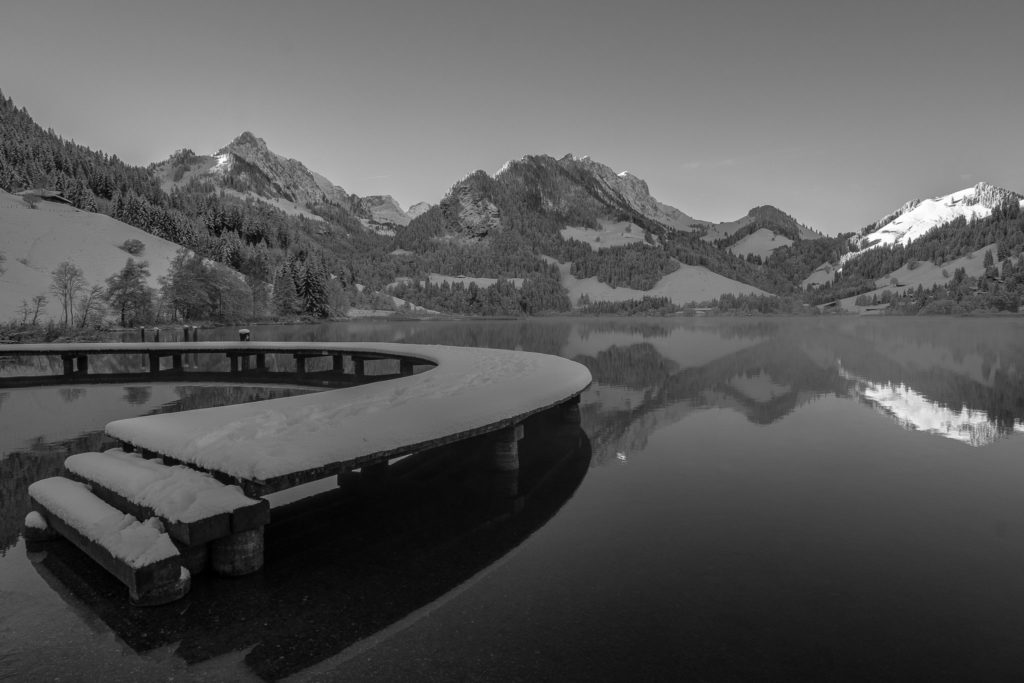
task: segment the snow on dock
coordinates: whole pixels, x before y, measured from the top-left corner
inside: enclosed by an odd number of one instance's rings
[[[574,399],[592,382],[590,372],[581,364],[559,357],[528,352],[458,347],[373,343],[360,344],[279,342],[238,345],[249,350],[276,353],[301,352],[315,346],[321,354],[346,353],[415,358],[437,366],[426,372],[348,388],[258,402],[120,420],[107,424],[106,433],[136,448],[244,482],[261,484],[264,493],[334,473],[333,468],[392,457],[515,425],[527,416]]]
[[[185,467],[169,467],[152,460],[147,460],[119,449],[111,449],[102,453],[90,452],[73,455],[65,459],[65,467],[71,473],[91,482],[95,482],[137,504],[150,508],[160,517],[172,522],[190,523],[221,514],[229,514],[240,508],[256,505],[259,501],[246,497],[238,487],[224,485],[208,475]]]
[[[84,484],[60,477],[51,477],[31,484],[28,490],[36,512],[45,519],[46,525],[53,528],[129,587],[129,595],[136,604],[161,604],[179,598],[188,591],[190,579],[188,570],[181,566],[181,556],[171,539],[163,530],[158,520],[152,519],[141,522],[131,515],[123,513],[92,494]]]
[[[60,477],[51,477],[29,485],[29,495],[49,512],[73,527],[85,537],[107,549],[112,555],[135,569],[166,559],[177,556],[178,552],[168,536],[157,524],[140,522],[132,516],[119,511],[93,495],[85,485]]]
[[[244,495],[238,486],[225,485],[207,474],[182,466],[168,466],[156,460],[147,460],[119,449],[111,449],[102,453],[90,452],[69,456],[65,461],[65,467],[70,477],[90,485],[94,494],[114,506],[141,517],[156,516],[163,522],[171,538],[182,546],[194,547],[238,533],[261,527],[270,521],[269,504],[264,500],[255,500]],[[194,573],[202,569],[190,566]]]

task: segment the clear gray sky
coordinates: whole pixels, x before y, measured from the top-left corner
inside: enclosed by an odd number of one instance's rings
[[[735,219],[757,204],[771,203],[826,233],[857,229],[913,198],[947,193],[983,180],[1024,192],[1024,0],[726,0],[686,1],[488,0],[255,1],[243,0],[5,0],[0,17],[0,88],[42,124],[69,138],[141,165],[164,158],[179,147],[210,154],[247,129],[264,138],[273,151],[299,160],[352,193],[391,193],[402,205],[440,199],[451,184],[478,167],[494,173],[507,159],[530,154],[583,154],[646,179],[654,196],[696,217],[714,221]]]

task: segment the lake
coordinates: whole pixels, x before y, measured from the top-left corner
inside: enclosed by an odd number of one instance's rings
[[[435,343],[521,349],[561,355],[586,364],[595,379],[581,401],[582,433],[546,423],[529,432],[514,496],[465,451],[383,489],[319,486],[308,499],[282,501],[267,532],[267,565],[259,574],[234,580],[200,575],[186,599],[161,608],[130,608],[125,588],[64,544],[27,547],[20,535],[30,482],[59,473],[66,454],[104,447],[103,425],[120,417],[267,398],[309,389],[155,384],[0,389],[0,680],[195,680],[633,680],[1009,680],[1024,677],[1024,323],[1013,319],[803,318],[799,319],[542,319],[523,321],[409,322],[368,321],[308,326],[254,326],[253,339]],[[235,329],[205,330],[203,339],[236,339]]]

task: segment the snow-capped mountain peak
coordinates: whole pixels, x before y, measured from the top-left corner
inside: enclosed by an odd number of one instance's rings
[[[947,195],[910,201],[898,210],[885,216],[873,225],[870,230],[855,239],[860,250],[843,257],[844,262],[871,248],[896,244],[905,245],[921,237],[934,228],[961,217],[967,220],[984,218],[990,215],[995,207],[1006,201],[1019,201],[1024,208],[1024,197],[1017,193],[982,182],[974,186],[957,191]]]

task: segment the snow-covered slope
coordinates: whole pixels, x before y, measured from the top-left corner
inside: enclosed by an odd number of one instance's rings
[[[582,295],[586,295],[592,302],[616,302],[641,299],[645,297],[666,297],[678,305],[707,302],[726,293],[738,295],[768,295],[763,290],[725,277],[713,272],[702,266],[680,265],[679,269],[661,278],[651,290],[644,291],[625,287],[614,287],[598,281],[596,276],[583,279],[577,278],[570,273],[571,264],[559,263],[549,257],[542,257],[547,261],[558,265],[562,284],[566,289],[572,304],[576,305]]]
[[[975,186],[935,198],[912,201],[878,221],[870,231],[856,239],[861,251],[844,256],[843,263],[870,248],[895,244],[906,245],[921,237],[934,228],[960,217],[970,220],[974,218],[980,219],[989,216],[994,208],[1004,201],[1018,201],[1024,208],[1024,198],[1020,194],[984,183],[979,183]]]
[[[51,300],[46,312],[53,318],[60,316],[60,305],[48,292],[52,271],[63,261],[69,261],[80,267],[89,285],[103,285],[106,279],[121,269],[128,258],[147,261],[151,275],[147,284],[157,288],[159,278],[166,275],[170,264],[180,245],[157,237],[105,215],[86,212],[64,205],[41,201],[34,210],[19,197],[0,191],[0,249],[6,256],[5,271],[0,277],[0,319],[5,321],[14,317],[22,300],[30,301],[36,294],[47,294]],[[144,251],[134,258],[118,247],[128,239],[137,239],[145,245]]]

